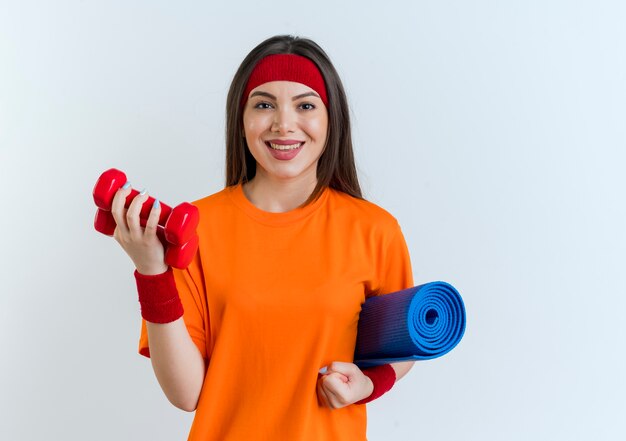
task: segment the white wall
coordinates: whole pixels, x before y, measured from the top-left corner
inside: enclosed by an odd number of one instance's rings
[[[131,264],[117,244],[93,231],[92,186],[102,170],[114,166],[127,171],[132,181],[172,204],[218,191],[223,184],[224,94],[238,64],[250,49],[268,36],[290,32],[317,40],[334,60],[348,91],[353,113],[357,161],[368,198],[390,210],[400,220],[412,254],[416,282],[445,279],[459,288],[467,305],[468,325],[464,341],[446,357],[418,364],[407,378],[370,407],[369,440],[625,440],[626,383],[625,326],[626,180],[626,5],[619,1],[458,1],[318,2],[28,1],[0,1],[0,185],[2,248],[0,263],[0,440],[185,439],[192,417],[173,408],[162,395],[148,361],[136,354],[139,318]]]

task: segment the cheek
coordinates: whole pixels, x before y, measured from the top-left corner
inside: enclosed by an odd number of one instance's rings
[[[252,117],[244,115],[243,122],[243,126],[246,137],[250,137],[261,134],[265,129],[267,125],[265,118],[259,117]]]
[[[309,133],[309,135],[318,141],[325,141],[328,128],[328,121],[326,116],[322,116],[318,118],[310,119],[306,122],[306,129]]]
[[[244,133],[245,131],[247,137],[250,135],[255,128],[255,124],[254,121],[249,118],[245,116],[244,115],[243,121],[243,125]]]

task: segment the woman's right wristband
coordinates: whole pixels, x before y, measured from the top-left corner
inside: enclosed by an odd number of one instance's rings
[[[174,321],[183,316],[183,307],[176,286],[172,269],[169,267],[165,273],[154,275],[144,275],[135,270],[134,274],[136,281],[142,317],[147,321],[153,323],[169,323]]]

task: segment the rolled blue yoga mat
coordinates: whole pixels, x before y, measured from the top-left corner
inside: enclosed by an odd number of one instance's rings
[[[399,361],[424,360],[440,357],[454,348],[463,337],[466,321],[465,310],[462,298],[455,288],[446,282],[433,282],[385,295],[371,297],[366,300],[360,313],[354,363],[363,368]]]

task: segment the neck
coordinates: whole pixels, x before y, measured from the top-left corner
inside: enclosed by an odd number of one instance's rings
[[[244,194],[251,203],[263,211],[279,213],[290,211],[295,209],[304,204],[313,192],[317,183],[317,178],[307,180],[299,179],[290,180],[274,179],[265,176],[257,170],[257,176],[243,186]]]

